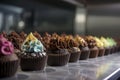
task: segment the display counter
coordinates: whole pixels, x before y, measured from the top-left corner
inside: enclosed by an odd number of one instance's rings
[[[69,63],[68,65],[61,67],[53,67],[47,66],[45,70],[43,71],[39,71],[27,72],[23,72],[19,70],[15,76],[14,77],[1,79],[0,80],[104,80],[106,78],[112,73],[119,68],[120,68],[120,59],[119,61],[120,57],[120,53],[115,53],[117,54],[112,54],[107,56],[95,58],[94,59],[82,60],[81,60],[76,63]]]

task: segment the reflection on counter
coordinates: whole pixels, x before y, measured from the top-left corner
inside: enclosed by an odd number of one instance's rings
[[[0,79],[1,80],[40,80],[38,79],[45,80],[102,80],[108,76],[113,72],[119,68],[120,66],[120,61],[118,61],[120,58],[120,53],[116,53],[118,54],[107,55],[109,56],[100,57],[93,59],[83,60],[79,61],[76,63],[69,63],[68,65],[61,67],[53,67],[47,66],[45,70],[44,71],[40,71],[26,72],[22,72],[20,69],[18,72],[15,76],[10,78]],[[116,64],[113,64],[114,63]]]

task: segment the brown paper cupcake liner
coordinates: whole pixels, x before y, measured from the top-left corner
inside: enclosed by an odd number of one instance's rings
[[[105,50],[105,54],[103,55],[109,55],[111,51],[111,48],[106,48]]]
[[[99,48],[98,58],[99,57],[100,57],[104,56],[105,52],[105,49],[101,49]]]
[[[115,53],[118,52],[119,52],[119,49],[118,51],[119,47],[117,44],[115,47]]]
[[[120,52],[120,45],[118,45],[118,52]]]
[[[110,54],[113,54],[114,49],[115,48],[111,47]]]
[[[15,60],[15,61],[1,62],[0,63],[0,78],[2,78],[14,76],[18,68],[19,62],[19,60]]]
[[[70,53],[70,57],[69,62],[77,62],[79,60],[81,52],[80,51],[78,52]]]
[[[62,66],[66,65],[69,61],[70,55],[70,53],[62,54],[50,54],[52,53],[48,54],[48,59],[47,64],[50,66]]]
[[[96,58],[98,55],[99,51],[97,50],[90,49],[90,53],[89,58]]]
[[[81,54],[79,60],[85,60],[89,58],[90,52],[89,50],[81,50]]]
[[[31,71],[44,70],[45,67],[47,62],[47,56],[42,56],[44,57],[39,57],[25,58],[21,58],[20,64],[22,72],[23,71]]]

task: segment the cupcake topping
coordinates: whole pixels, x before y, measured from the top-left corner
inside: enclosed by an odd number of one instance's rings
[[[81,37],[78,35],[75,36],[75,41],[78,42],[80,48],[83,48],[88,46],[87,42]]]
[[[49,48],[50,38],[51,40],[51,35],[46,32],[42,38],[43,45],[46,47],[47,50]]]
[[[108,37],[107,40],[112,48],[113,45],[114,46],[116,46],[116,41],[115,43],[114,39]]]
[[[35,37],[34,36],[31,32],[27,37],[22,46],[22,50],[27,53],[27,52],[29,53],[40,53],[38,52],[43,53],[44,51],[44,47],[42,43]],[[33,55],[34,54],[32,54],[32,55]]]
[[[15,32],[11,32],[8,36],[8,40],[12,42],[14,46],[15,49],[21,49],[21,46],[23,42],[23,39]]]
[[[9,55],[13,53],[14,52],[14,48],[12,43],[5,38],[4,39],[3,35],[0,35],[0,54],[5,55]]]
[[[89,49],[90,48],[94,48],[96,45],[96,41],[93,36],[86,36],[85,40],[87,41]]]
[[[72,35],[68,35],[67,37],[67,35],[63,38],[65,38],[65,42],[67,43],[67,48],[78,47],[79,46],[77,42],[74,40]]]
[[[103,43],[105,48],[106,47],[110,47],[110,45],[108,41],[107,42],[106,38],[102,37],[100,39]]]
[[[94,37],[96,41],[96,44],[98,48],[103,48],[104,46],[103,42],[98,38],[96,37]]]
[[[66,41],[65,43],[64,38],[59,36],[60,37],[52,37],[49,44],[49,50],[55,50],[66,49]]]

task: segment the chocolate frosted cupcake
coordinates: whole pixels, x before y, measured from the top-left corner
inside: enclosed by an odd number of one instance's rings
[[[89,49],[90,49],[90,53],[89,58],[96,58],[98,55],[99,51],[96,45],[96,41],[95,41],[94,37],[90,36],[88,36],[84,39],[87,41]]]
[[[53,38],[53,35],[51,39],[50,38],[49,47],[47,53],[48,55],[48,59],[47,64],[51,66],[63,66],[67,64],[69,62],[70,54],[67,49],[66,47],[66,43],[64,39],[65,38],[60,37],[56,35],[55,34]]]
[[[81,37],[78,35],[75,36],[75,41],[78,42],[80,50],[81,50],[81,54],[79,60],[85,60],[89,58],[90,50],[89,50],[87,42]]]
[[[72,35],[68,35],[67,37],[67,35],[64,37],[62,38],[65,38],[65,42],[67,43],[67,48],[70,54],[70,57],[69,62],[77,62],[79,60],[81,52],[79,48],[77,47],[79,47],[78,43],[74,40]]]
[[[51,39],[51,35],[46,32],[42,38],[43,45],[45,46],[46,50],[48,50],[50,41]]]
[[[20,65],[22,70],[25,71],[30,71],[43,70],[44,69],[47,62],[47,56],[45,51],[44,53],[44,49],[45,49],[41,42],[35,37],[34,37],[32,33],[30,33],[27,37],[23,44],[21,48],[22,51],[20,55],[19,53],[20,60],[21,58]]]
[[[111,48],[109,42],[105,39],[107,38],[102,37],[99,39],[103,42],[105,49],[105,54],[103,55],[107,55],[110,54],[111,50]]]
[[[8,40],[12,42],[14,46],[15,50],[14,50],[17,55],[18,55],[19,51],[20,53],[21,46],[23,42],[23,39],[19,36],[21,35],[19,35],[15,32],[11,32],[8,36]]]
[[[14,55],[14,48],[12,43],[6,40],[3,36],[4,35],[0,35],[0,78],[9,77],[14,76],[18,68],[19,61],[17,56],[16,55],[15,53]]]
[[[104,56],[105,52],[104,44],[103,43],[99,38],[95,37],[94,37],[96,41],[97,44],[96,44],[99,50],[98,56],[100,56],[98,57]]]
[[[27,35],[24,31],[23,31],[19,33],[19,35],[23,41],[26,39]]]

